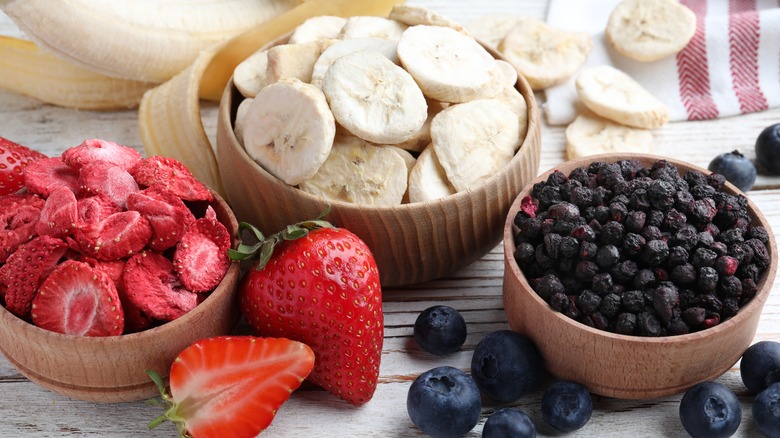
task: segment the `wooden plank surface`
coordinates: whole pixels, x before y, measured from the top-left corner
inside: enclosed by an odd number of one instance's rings
[[[386,329],[379,386],[374,400],[360,408],[353,408],[322,391],[314,389],[299,391],[281,409],[265,436],[305,437],[421,436],[406,414],[406,393],[411,382],[419,373],[436,366],[449,365],[468,370],[474,345],[487,333],[508,327],[502,307],[503,248],[499,246],[480,260],[449,277],[424,284],[386,290],[384,306]],[[164,425],[150,432],[145,424],[159,414],[158,408],[141,402],[118,404],[96,404],[67,399],[27,381],[0,355],[0,437],[164,437],[176,435],[172,425]],[[106,138],[142,150],[135,111],[103,112],[77,111],[55,107],[0,89],[0,135],[32,146],[48,155],[56,155],[88,138]],[[755,138],[764,127],[780,121],[780,108],[759,113],[711,121],[671,123],[654,132],[657,153],[676,157],[705,167],[717,153],[738,149],[752,157]],[[678,418],[679,395],[650,401],[627,401],[595,397],[595,411],[589,424],[575,435],[586,437],[664,436],[686,437]],[[460,352],[440,359],[424,352],[412,340],[412,326],[418,313],[426,307],[444,302],[460,310],[467,321],[469,333],[466,343]],[[481,14],[500,13],[544,18],[548,0],[498,0],[482,2],[429,0],[411,2],[431,7],[458,21],[467,22]],[[776,233],[780,229],[780,185],[777,178],[762,175],[756,188],[749,195],[767,217]],[[563,128],[543,124],[541,173],[564,160]],[[756,436],[758,432],[752,422],[749,397],[741,382],[737,365],[718,380],[737,393],[742,403],[743,419],[736,436]],[[757,340],[780,340],[780,294],[777,279],[758,328]],[[538,409],[542,391],[538,390],[511,405],[523,408],[534,418],[540,436],[556,435],[544,427]],[[213,139],[216,128],[216,105],[206,104],[203,109],[204,126]],[[0,14],[0,35],[23,36],[6,16]],[[485,420],[498,406],[486,405],[478,426],[468,436],[479,437]]]

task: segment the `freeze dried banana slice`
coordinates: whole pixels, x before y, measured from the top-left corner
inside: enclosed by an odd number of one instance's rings
[[[417,82],[425,95],[436,100],[455,103],[466,102],[477,99],[495,97],[501,90],[502,69],[484,48],[472,38],[462,34],[455,30],[447,27],[419,25],[408,28],[403,34],[398,44],[398,56],[402,64]]]
[[[238,107],[236,112],[236,116],[234,126],[234,134],[237,140],[242,147],[244,145],[243,134],[246,118],[249,108],[254,100],[254,98],[246,98],[241,101]]]
[[[393,145],[380,145],[380,147],[387,148],[396,152],[404,161],[407,167],[407,189],[404,194],[402,198],[402,203],[409,203],[409,191],[408,182],[411,171],[415,165],[417,160],[410,152],[397,146]]]
[[[335,135],[335,121],[325,97],[320,89],[295,79],[284,79],[262,89],[250,106],[245,118],[244,127],[244,143],[247,154],[270,173],[290,185],[296,185],[315,174],[329,155]]]
[[[401,143],[395,145],[408,151],[416,152],[420,152],[431,142],[430,127],[431,122],[434,117],[445,108],[449,104],[433,100],[427,99],[428,112],[428,116],[421,129],[409,139]]]
[[[313,67],[323,51],[329,44],[329,40],[320,40],[301,43],[279,45],[268,49],[266,77],[267,83],[273,83],[278,81],[283,78],[294,78],[307,83],[311,81]]]
[[[655,61],[675,54],[684,48],[694,35],[696,28],[696,15],[689,9],[675,0],[623,0],[615,8],[610,17],[605,30],[607,40],[614,49],[619,53],[634,60],[646,62]]]
[[[268,53],[266,49],[254,53],[238,64],[234,70],[233,77],[233,81],[236,87],[243,97],[248,98],[253,98],[268,83],[267,78]]]
[[[302,43],[312,41],[317,41],[323,39],[336,39],[340,33],[343,27],[346,22],[346,18],[335,16],[317,16],[306,20],[293,31],[289,39],[288,43]]]
[[[619,124],[592,113],[588,112],[579,115],[565,130],[567,158],[571,160],[587,156],[605,153],[652,153],[653,136],[649,130],[634,128]]]
[[[588,109],[601,116],[622,124],[638,128],[649,129],[658,128],[669,120],[669,111],[666,106],[632,78],[623,72],[611,66],[602,65],[588,68],[579,73],[575,83],[579,97]]]
[[[470,36],[468,31],[460,24],[430,9],[420,6],[402,4],[394,6],[388,16],[388,18],[398,21],[408,26],[421,25],[428,25],[448,27]]]
[[[403,158],[395,151],[389,148],[371,145],[359,138],[338,136],[335,140],[330,155],[314,176],[300,183],[299,188],[307,192],[329,200],[376,206],[390,206],[400,204],[407,188],[408,170]]]
[[[524,96],[514,87],[506,87],[500,94],[493,98],[504,103],[516,114],[520,128],[518,134],[518,144],[522,144],[527,134],[528,122],[528,108]]]
[[[377,52],[359,52],[338,58],[327,71],[322,83],[322,89],[329,103],[336,120],[354,135],[371,142],[379,144],[398,144],[414,136],[422,127],[427,117],[427,104],[422,92],[413,79],[406,71]]]
[[[502,73],[504,87],[510,87],[514,88],[518,80],[518,74],[517,70],[513,65],[508,62],[501,60],[495,60],[500,69]]]
[[[520,17],[494,14],[480,16],[466,24],[466,28],[476,40],[494,49],[498,49],[499,46],[511,29],[525,18]]]
[[[408,190],[409,202],[422,202],[429,201],[445,197],[457,192],[447,179],[446,174],[437,157],[433,146],[429,145],[420,154],[414,167],[413,167],[409,176],[409,186]]]
[[[463,191],[476,186],[497,173],[511,160],[519,145],[518,141],[520,128],[517,115],[505,104],[495,99],[481,99],[465,103],[450,106],[435,117],[431,124],[432,145],[448,179],[457,191]]]
[[[533,90],[541,90],[561,83],[573,75],[576,70],[584,63],[592,48],[593,43],[590,35],[583,32],[571,32],[548,27],[545,23],[537,20],[524,20],[511,29],[499,47],[500,52],[524,75]]]
[[[380,53],[394,63],[398,63],[397,48],[397,41],[380,38],[358,38],[335,42],[324,50],[313,66],[311,84],[321,87],[323,78],[326,72],[336,59],[349,54],[365,51],[375,51]]]
[[[346,40],[356,38],[383,38],[397,41],[407,27],[406,25],[397,21],[386,18],[374,16],[354,16],[348,18],[341,31],[338,38]]]

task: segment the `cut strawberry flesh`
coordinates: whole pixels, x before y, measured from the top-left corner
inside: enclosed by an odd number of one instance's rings
[[[36,226],[36,232],[40,235],[48,235],[56,237],[64,237],[72,233],[78,220],[77,205],[77,201],[73,192],[63,186],[53,190],[47,199],[41,211],[40,218]]]
[[[109,162],[119,166],[126,170],[130,169],[142,159],[142,155],[134,149],[110,141],[99,139],[89,139],[77,146],[70,148],[63,152],[62,157],[64,162],[75,169],[79,169],[88,164],[97,161]]]
[[[144,159],[136,164],[130,172],[136,180],[139,185],[147,187],[160,187],[169,190],[182,199],[192,201],[213,201],[213,195],[205,185],[196,179],[185,165],[177,160],[167,157],[153,156]]]
[[[49,196],[53,190],[59,187],[65,187],[77,194],[78,188],[78,171],[64,163],[61,157],[52,157],[50,158],[43,158],[29,163],[24,173],[25,185],[30,192],[38,194],[45,198]]]
[[[92,224],[101,222],[113,214],[121,212],[121,208],[105,195],[90,196],[92,197],[78,199],[77,205],[79,224]]]
[[[109,276],[100,270],[94,269],[85,263],[68,259],[56,267],[42,284],[38,293],[33,301],[32,320],[37,326],[52,331],[66,334],[88,336],[113,336],[122,334],[124,325],[123,310],[115,287]]]
[[[196,307],[199,301],[199,295],[186,289],[181,283],[173,268],[172,263],[162,255],[153,251],[145,251],[131,257],[127,262],[123,278],[126,293],[129,299],[145,313],[153,318],[163,321],[171,321],[181,316]]]
[[[128,209],[140,212],[149,222],[152,228],[153,232],[149,245],[153,250],[161,252],[177,244],[181,239],[185,231],[195,220],[194,216],[181,199],[169,191],[156,187],[151,187],[130,195],[127,200]]]
[[[75,236],[85,254],[101,260],[114,260],[128,257],[139,252],[144,249],[152,235],[152,230],[149,222],[136,211],[123,211],[111,215],[102,221],[95,223],[85,223],[76,231]]]
[[[81,260],[96,269],[107,274],[114,284],[124,312],[124,334],[138,332],[150,327],[152,323],[152,319],[138,308],[127,296],[124,286],[123,275],[126,262],[123,260],[104,261],[89,257],[82,256]]]
[[[231,262],[226,252],[231,246],[231,236],[224,225],[214,218],[205,217],[195,221],[186,232],[177,246],[173,257],[175,269],[183,285],[193,292],[203,292],[210,291],[219,284],[230,266]]]
[[[0,197],[0,205],[2,205],[2,209],[0,209],[0,263],[4,263],[12,252],[13,253],[20,244],[29,240],[36,235],[35,229],[40,217],[41,210],[45,204],[44,200],[38,196],[30,193],[24,193],[22,194],[13,194]]]
[[[126,206],[127,197],[132,193],[139,191],[139,187],[134,178],[124,169],[112,163],[101,161],[96,161],[84,165],[79,174],[79,194],[82,196],[89,196],[97,194],[104,194],[116,204],[124,209]]]

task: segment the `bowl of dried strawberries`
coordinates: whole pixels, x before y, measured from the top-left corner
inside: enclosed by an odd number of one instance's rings
[[[26,165],[23,190],[0,197],[3,206],[0,263],[0,351],[25,376],[51,390],[72,398],[101,402],[122,402],[152,397],[158,392],[146,369],[165,377],[176,354],[200,338],[230,333],[239,316],[235,293],[240,267],[228,259],[227,250],[233,246],[238,224],[228,204],[198,180],[178,161],[162,157],[143,157],[134,149],[96,138],[64,151],[62,156],[41,158]]]
[[[549,371],[555,376],[583,384],[594,394],[627,399],[645,399],[680,393],[699,382],[715,379],[735,364],[752,341],[777,270],[776,241],[768,223],[750,199],[719,175],[675,159],[648,155],[605,154],[566,162],[539,176],[520,193],[507,215],[504,232],[505,273],[503,290],[505,311],[512,329],[530,336],[539,348]]]
[[[218,119],[217,156],[226,197],[240,220],[255,224],[268,235],[294,223],[316,216],[330,205],[329,221],[358,235],[374,253],[383,286],[407,285],[446,276],[484,255],[500,243],[503,220],[514,197],[538,171],[541,144],[538,108],[528,82],[498,53],[478,43],[457,24],[428,10],[424,13],[411,6],[393,11],[388,17],[353,17],[334,23],[333,17],[316,17],[243,61],[236,69],[222,97]],[[310,29],[324,29],[326,20],[332,33],[324,36]]]

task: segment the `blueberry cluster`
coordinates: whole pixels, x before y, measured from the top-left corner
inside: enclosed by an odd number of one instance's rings
[[[598,162],[574,169],[568,176],[556,170],[545,181],[534,184],[530,198],[522,199],[521,210],[514,219],[515,259],[536,292],[555,310],[592,327],[627,335],[658,336],[678,335],[709,328],[736,314],[741,306],[755,296],[760,275],[770,263],[767,247],[769,236],[764,228],[752,225],[747,208],[747,199],[740,194],[732,195],[723,190],[725,179],[722,175],[688,171],[682,176],[673,164],[661,159],[648,168],[634,160],[624,160],[613,163]]]

